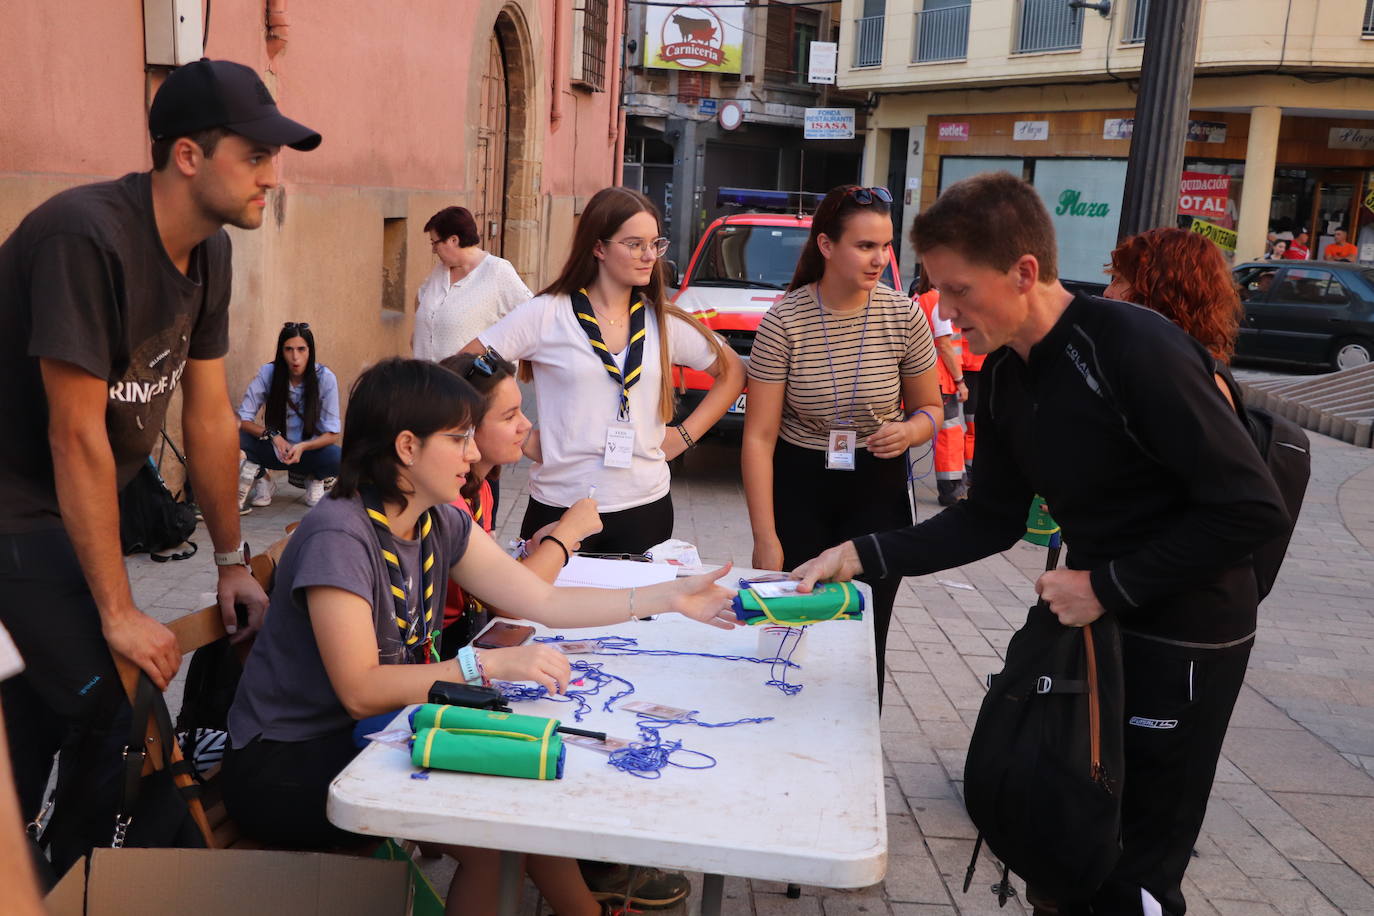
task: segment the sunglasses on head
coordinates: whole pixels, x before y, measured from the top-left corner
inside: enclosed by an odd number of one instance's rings
[[[893,199],[890,191],[884,187],[865,187],[857,186],[849,189],[847,193],[862,205],[869,205],[876,201],[890,205]]]
[[[286,322],[283,326],[283,331],[294,330],[302,331],[307,330],[311,327],[308,322]]]
[[[494,348],[488,347],[484,353],[476,357],[473,362],[463,373],[463,378],[467,380],[478,374],[487,377],[493,376],[496,372],[500,363],[504,362],[503,358]]]

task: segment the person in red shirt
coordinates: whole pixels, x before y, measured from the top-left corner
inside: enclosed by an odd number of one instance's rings
[[[1306,260],[1310,258],[1309,241],[1309,236],[1308,232],[1304,230],[1297,235],[1289,245],[1283,256],[1284,259],[1297,260]]]
[[[1348,242],[1347,232],[1343,229],[1337,229],[1334,233],[1335,242],[1327,245],[1323,252],[1323,260],[1353,262],[1357,259],[1358,251],[1356,246]]]

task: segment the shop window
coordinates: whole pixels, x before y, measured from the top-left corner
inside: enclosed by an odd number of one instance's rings
[[[1149,12],[1150,0],[1130,0],[1130,4],[1122,38],[1123,43],[1134,44],[1144,43],[1146,37],[1146,31]]]
[[[1081,47],[1083,12],[1082,8],[1071,8],[1062,0],[1020,0],[1017,36],[1016,53],[1026,53],[1076,49]]]
[[[573,45],[571,59],[571,78],[574,83],[596,92],[604,91],[606,66],[609,0],[583,0],[573,11]]]
[[[795,7],[789,4],[772,3],[768,10],[765,56],[765,76],[768,83],[781,84],[809,85],[810,44],[819,37],[820,14],[814,9]]]

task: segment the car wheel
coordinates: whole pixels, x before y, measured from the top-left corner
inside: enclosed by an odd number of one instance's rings
[[[1331,362],[1334,369],[1341,370],[1355,368],[1369,364],[1374,358],[1374,345],[1369,340],[1357,339],[1347,339],[1338,342],[1334,348]]]

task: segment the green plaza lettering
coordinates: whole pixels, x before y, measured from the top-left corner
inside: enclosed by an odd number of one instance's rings
[[[1056,215],[1064,215],[1083,216],[1091,218],[1105,218],[1110,213],[1110,204],[1101,202],[1085,202],[1081,201],[1082,194],[1080,190],[1071,188],[1063,191],[1059,198],[1059,205],[1055,211]]]

